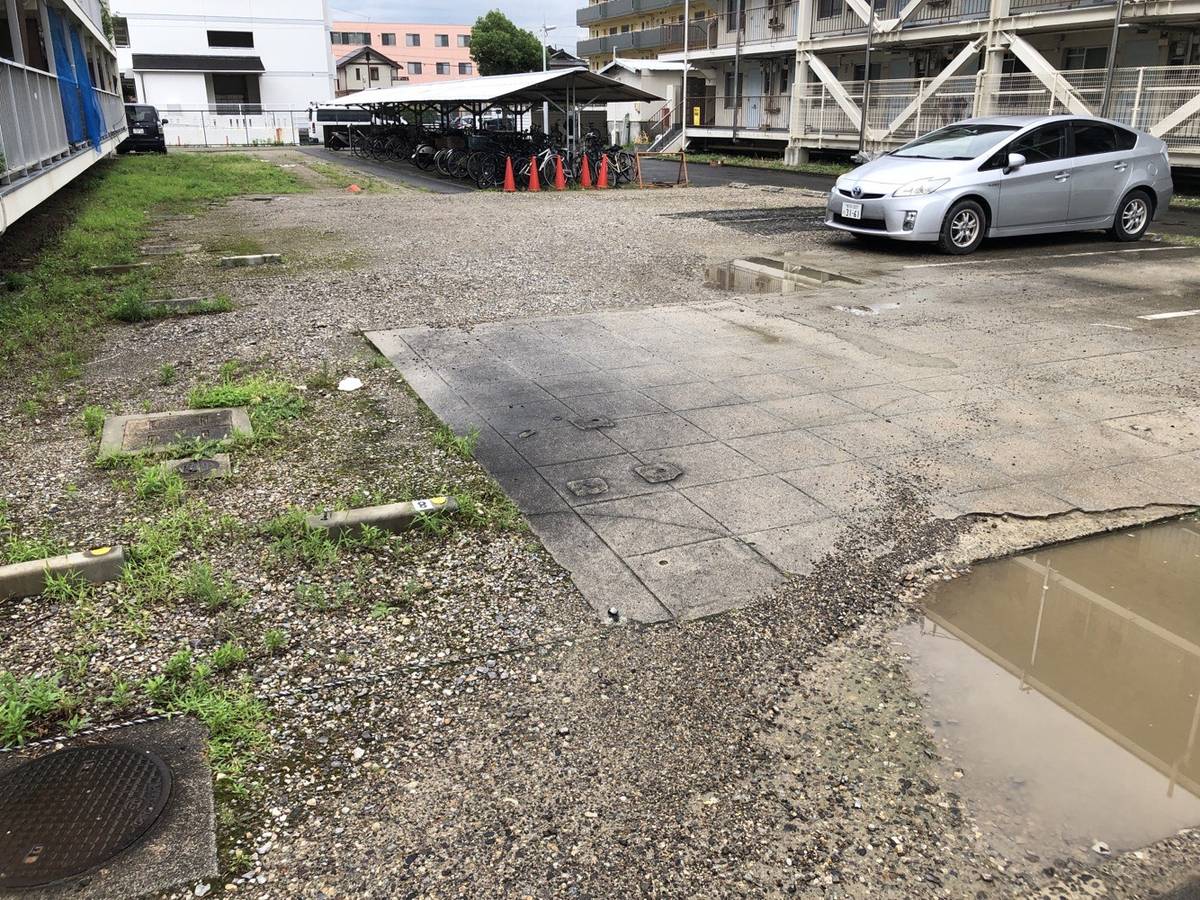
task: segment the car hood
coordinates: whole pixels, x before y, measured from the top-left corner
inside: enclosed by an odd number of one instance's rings
[[[838,179],[838,186],[852,186],[856,184],[887,186],[900,186],[920,179],[937,177],[948,178],[958,174],[969,162],[961,160],[933,160],[884,156],[860,166]]]

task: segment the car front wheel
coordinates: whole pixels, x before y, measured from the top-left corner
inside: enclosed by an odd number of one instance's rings
[[[939,248],[946,253],[959,255],[973,253],[982,242],[986,231],[986,215],[981,205],[974,200],[962,200],[952,206],[944,219],[938,242]]]
[[[1138,241],[1142,238],[1149,226],[1152,214],[1149,196],[1143,191],[1131,191],[1120,203],[1110,232],[1116,240],[1124,242]]]

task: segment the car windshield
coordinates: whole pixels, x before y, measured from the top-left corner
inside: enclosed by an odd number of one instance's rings
[[[976,158],[993,148],[1013,132],[1018,130],[1018,126],[991,124],[957,124],[935,131],[918,138],[893,152],[894,157],[946,160],[968,160]]]
[[[135,125],[153,125],[157,124],[157,116],[155,107],[145,106],[129,106],[125,108],[128,122]]]

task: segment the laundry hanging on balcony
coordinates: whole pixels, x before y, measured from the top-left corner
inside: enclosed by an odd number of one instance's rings
[[[72,28],[68,30],[61,16],[51,7],[47,8],[56,73],[68,139],[71,144],[76,144],[88,139],[99,151],[103,134],[102,119],[98,101],[92,86],[78,31]],[[73,58],[81,61],[78,67],[73,64]]]

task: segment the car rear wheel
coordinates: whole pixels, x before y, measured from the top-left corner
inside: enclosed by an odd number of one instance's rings
[[[1144,191],[1136,190],[1126,195],[1119,206],[1110,232],[1117,241],[1131,242],[1140,240],[1148,229],[1151,219],[1151,202],[1149,197]]]
[[[939,248],[946,253],[959,255],[973,253],[982,242],[986,231],[986,215],[981,205],[973,200],[962,200],[952,206],[944,219],[938,242]]]

